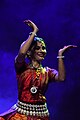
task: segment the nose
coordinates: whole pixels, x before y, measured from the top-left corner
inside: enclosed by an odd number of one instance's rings
[[[40,52],[44,52],[44,50],[41,46],[40,48]]]
[[[41,46],[40,51],[41,52],[43,53],[46,54],[46,49],[43,49]]]
[[[43,50],[41,46],[40,50],[43,52],[45,51]]]

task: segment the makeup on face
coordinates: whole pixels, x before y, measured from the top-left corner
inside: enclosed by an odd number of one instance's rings
[[[37,44],[35,48],[35,50],[40,50],[40,49],[44,51],[46,50],[46,47],[44,42],[42,40],[41,42],[37,42]]]
[[[42,50],[45,50],[46,48],[46,46],[36,46],[35,50],[40,50],[42,47]]]
[[[36,44],[35,49],[33,56],[33,58],[34,58],[39,61],[43,60],[46,54],[46,47],[44,42],[37,42],[37,46]]]

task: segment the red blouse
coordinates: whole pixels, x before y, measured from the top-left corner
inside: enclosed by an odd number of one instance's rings
[[[25,57],[22,53],[21,55],[18,55],[15,60],[15,67],[18,83],[18,99],[23,102],[36,104],[37,103],[42,103],[46,102],[46,99],[44,95],[47,87],[48,83],[55,80],[55,76],[57,73],[58,72],[54,69],[52,69],[48,67],[43,67],[45,68],[41,67],[40,69],[36,69],[31,66],[28,63],[27,65],[25,61]],[[36,93],[32,93],[31,90],[32,87],[36,87],[37,91]]]

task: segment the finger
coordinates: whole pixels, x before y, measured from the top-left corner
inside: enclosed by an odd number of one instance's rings
[[[26,20],[23,21],[25,24],[29,22]]]
[[[24,20],[23,22],[26,23],[30,23],[32,21],[28,20]]]
[[[66,48],[70,48],[77,47],[76,45],[70,45],[66,46]]]
[[[22,21],[25,22],[29,20],[27,20]]]
[[[73,47],[78,47],[75,45],[73,45]]]
[[[31,22],[28,20],[24,20],[26,21],[22,21],[29,26],[31,26]]]
[[[76,48],[78,46],[74,45],[70,45],[69,48]]]

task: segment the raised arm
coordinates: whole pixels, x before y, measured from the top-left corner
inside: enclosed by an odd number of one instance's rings
[[[31,44],[34,39],[36,32],[37,34],[38,29],[36,25],[31,21],[29,20],[25,20],[24,23],[31,27],[33,31],[31,33],[33,34],[29,35],[28,39],[21,44],[19,52],[15,59],[15,69],[18,73],[19,72],[25,68],[25,56]]]
[[[63,48],[59,50],[57,58],[58,58],[58,73],[55,78],[56,80],[60,81],[64,81],[65,79],[65,68],[63,58],[64,58],[63,53],[67,50],[71,48],[74,48],[78,46],[72,45],[67,45],[69,46],[64,46]]]
[[[33,30],[31,35],[29,35],[28,39],[22,43],[19,51],[19,54],[26,54],[26,53],[28,50],[36,34],[38,30],[37,26],[31,21],[30,20],[26,20],[23,22],[32,28],[32,30]]]

